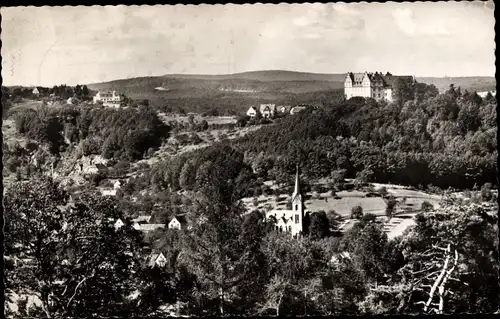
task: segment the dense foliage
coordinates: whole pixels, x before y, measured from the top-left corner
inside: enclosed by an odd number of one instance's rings
[[[82,155],[99,154],[106,158],[136,160],[141,159],[150,148],[158,148],[168,135],[169,129],[158,117],[157,113],[146,107],[135,109],[118,109],[96,108],[89,109],[85,108],[68,106],[55,109],[44,107],[37,110],[26,110],[18,111],[15,115],[16,127],[19,133],[24,134],[28,137],[42,143],[49,143],[51,152],[56,154],[63,150],[67,145],[78,144]]]
[[[180,230],[160,230],[143,237],[132,228],[128,220],[112,199],[85,193],[71,203],[65,193],[49,180],[34,180],[30,182],[14,184],[5,195],[6,223],[5,253],[7,298],[12,298],[13,294],[38,296],[40,306],[28,307],[20,301],[18,316],[55,317],[78,317],[91,315],[128,317],[133,316],[159,315],[163,306],[169,305],[182,315],[308,315],[426,313],[435,308],[438,313],[491,313],[497,311],[499,294],[496,278],[498,274],[498,244],[496,207],[474,204],[445,206],[438,210],[418,215],[414,226],[399,238],[389,240],[376,219],[367,214],[341,237],[310,236],[295,239],[283,233],[275,233],[258,211],[243,215],[241,207],[233,201],[231,188],[222,181],[220,162],[209,169],[199,197],[191,205],[190,219],[192,228]],[[443,258],[448,258],[441,248],[448,246],[456,254],[457,266],[449,269],[441,288],[432,292],[427,288],[442,279]],[[150,252],[162,252],[167,259],[166,266],[151,266],[149,262]],[[425,310],[429,295],[445,300],[437,311],[436,300]],[[112,227],[118,217],[126,222],[122,228]]]
[[[496,133],[496,99],[490,95],[483,99],[475,93],[463,92],[452,87],[445,94],[439,94],[434,87],[418,83],[411,95],[402,95],[413,98],[402,103],[389,103],[355,97],[344,103],[330,106],[296,116],[283,118],[277,124],[265,127],[236,141],[235,146],[245,153],[245,159],[257,166],[264,165],[271,178],[276,178],[285,173],[292,174],[296,160],[300,162],[305,175],[314,178],[325,177],[338,170],[345,170],[346,177],[363,177],[364,181],[389,182],[415,186],[431,184],[442,187],[468,188],[490,182],[496,185],[497,138]]]

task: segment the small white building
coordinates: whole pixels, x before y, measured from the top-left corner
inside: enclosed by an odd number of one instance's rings
[[[257,109],[253,106],[251,106],[248,110],[246,114],[247,114],[247,116],[251,117],[255,117],[257,114]]]
[[[284,106],[279,106],[278,110],[282,113],[289,113],[291,111],[292,107],[291,105],[282,105]]]
[[[148,266],[153,268],[156,267],[160,267],[162,268],[166,266],[167,260],[165,256],[160,252],[161,253],[153,253],[151,254],[149,259]]]
[[[114,91],[109,92],[111,91],[101,92],[99,91],[93,98],[93,100],[94,104],[100,102],[102,102],[104,106],[117,107],[119,107],[121,102],[121,96]]]
[[[66,104],[72,105],[73,103],[73,98],[71,97],[67,99]]]
[[[493,91],[481,91],[476,93],[482,98],[484,98],[489,94],[487,93],[491,93],[491,95],[495,97],[496,95],[496,90],[491,90]]]
[[[121,183],[118,179],[113,185],[113,187],[116,191],[117,190],[121,188]]]
[[[184,215],[176,215],[178,216],[174,216],[169,223],[168,226],[169,229],[178,229],[178,230],[182,229],[187,226],[187,221]]]
[[[124,224],[122,220],[121,219],[117,219],[114,225],[115,229],[120,229],[123,225],[124,227]]]
[[[40,92],[39,92],[38,88],[35,87],[32,92],[32,94],[38,96]]]

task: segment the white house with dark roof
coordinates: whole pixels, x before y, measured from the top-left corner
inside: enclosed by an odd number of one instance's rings
[[[184,228],[188,226],[188,223],[185,215],[177,215],[173,217],[169,223],[168,226],[169,229],[177,229],[179,230]]]
[[[280,111],[278,112],[285,113],[290,113],[290,112],[292,108],[292,106],[290,105],[283,105],[276,108]]]
[[[255,117],[256,116],[258,111],[256,107],[252,106],[247,110],[247,113],[246,111],[247,116],[251,117]]]
[[[276,111],[276,104],[261,104],[259,110],[262,115],[262,117],[267,118],[274,116],[274,115]]]
[[[301,191],[299,174],[299,170],[297,166],[294,191],[291,198],[292,206],[292,210],[271,210],[266,213],[266,219],[274,218],[277,221],[275,226],[277,231],[291,233],[292,236],[296,236],[304,233],[304,216],[305,218],[304,209],[304,202],[303,197]]]
[[[356,96],[361,97],[368,97],[373,98],[376,100],[383,100],[392,101],[392,88],[395,80],[401,78],[415,82],[415,78],[412,76],[395,76],[388,72],[384,75],[378,72],[372,73],[365,72],[363,73],[356,73],[348,72],[344,82],[344,91],[346,99],[349,99]]]
[[[115,221],[114,225],[115,229],[119,229],[124,226],[124,222],[120,219],[119,218]]]
[[[151,254],[148,262],[148,266],[153,268],[154,267],[159,267],[163,268],[167,264],[167,260],[165,256],[160,252],[161,253],[153,253]]]
[[[93,98],[94,105],[95,104],[99,102],[102,102],[104,106],[116,107],[120,107],[121,97],[116,91],[102,91],[104,92],[99,91]]]

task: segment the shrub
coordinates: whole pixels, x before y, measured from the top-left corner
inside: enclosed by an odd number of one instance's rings
[[[485,183],[481,189],[481,197],[482,201],[491,201],[493,197],[493,192],[492,194],[491,187],[492,187],[491,183]]]
[[[351,209],[351,218],[354,219],[361,219],[363,216],[363,210],[361,206],[359,204]]]
[[[379,194],[384,197],[385,196],[387,196],[388,192],[386,188],[387,187],[381,187],[378,191]]]
[[[388,219],[391,219],[393,217],[395,210],[395,209],[397,202],[394,198],[390,198],[387,203],[386,211],[385,212]]]
[[[431,211],[433,209],[433,205],[428,202],[429,201],[423,201],[421,205],[421,209],[424,211]]]

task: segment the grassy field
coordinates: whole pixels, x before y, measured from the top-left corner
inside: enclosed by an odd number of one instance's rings
[[[351,219],[351,211],[353,207],[360,205],[363,209],[364,214],[369,213],[376,215],[383,223],[383,229],[387,234],[390,239],[399,236],[409,227],[414,224],[413,217],[420,210],[422,202],[427,201],[432,204],[435,208],[439,207],[441,196],[429,194],[419,191],[411,190],[404,186],[387,184],[374,184],[375,188],[385,187],[390,195],[394,196],[397,202],[395,216],[388,221],[385,212],[387,205],[384,199],[380,197],[365,197],[366,193],[358,190],[337,192],[338,199],[333,198],[330,193],[313,194],[309,193],[304,194],[306,211],[313,212],[322,210],[327,212],[333,210],[339,214],[344,218],[345,222],[342,226],[342,231],[346,231],[354,225],[355,221]],[[286,204],[290,197],[289,195],[282,195],[277,199],[273,196],[266,196],[262,195],[257,198],[258,205],[254,206],[254,197],[243,198],[242,201],[246,207],[248,213],[256,209],[262,210],[271,209],[286,209]],[[264,183],[272,188],[275,188],[271,180]]]
[[[345,218],[350,218],[351,209],[356,206],[360,205],[363,209],[363,213],[371,213],[380,216],[385,216],[386,202],[382,197],[365,197],[366,192],[358,191],[345,191],[337,192],[338,199],[333,198],[330,193],[314,194],[310,192],[305,194],[305,202],[306,210],[313,212],[322,210],[326,211],[333,210],[341,215]],[[401,186],[386,184],[385,186],[390,194],[393,195],[398,202],[397,209],[398,212],[412,212],[419,211],[421,206],[422,202],[427,201],[436,207],[439,206],[440,196],[427,194],[422,192],[401,188]],[[258,197],[259,204],[256,208],[253,204],[253,197],[241,199],[247,206],[249,210],[258,209],[263,209],[267,206],[273,209],[286,209],[286,203],[289,197],[282,194],[277,202],[275,196],[266,196],[262,195]],[[271,185],[268,181],[267,185]]]

